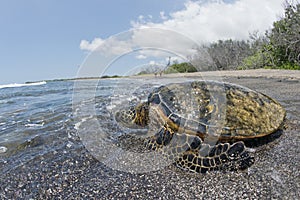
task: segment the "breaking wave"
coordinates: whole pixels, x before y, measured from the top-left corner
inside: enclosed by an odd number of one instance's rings
[[[19,83],[8,84],[0,85],[0,89],[5,88],[10,88],[19,87],[32,86],[43,85],[47,83],[46,81],[43,81],[39,82],[30,83],[18,84]]]

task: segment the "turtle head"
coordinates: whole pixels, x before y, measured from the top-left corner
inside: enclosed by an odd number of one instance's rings
[[[115,120],[119,123],[120,123],[126,127],[131,128],[138,128],[145,127],[148,125],[149,121],[149,105],[146,101],[145,103],[141,103],[136,106],[132,106],[126,109],[119,110],[115,115]]]

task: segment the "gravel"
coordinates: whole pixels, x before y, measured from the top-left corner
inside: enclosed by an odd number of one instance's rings
[[[248,75],[245,70],[241,75],[231,76],[232,73],[222,74],[223,80],[229,82],[240,84],[264,93],[278,100],[287,110],[286,128],[279,139],[255,149],[255,162],[249,169],[239,172],[214,172],[206,174],[195,174],[182,171],[172,165],[160,170],[141,174],[134,174],[113,170],[95,159],[89,153],[75,136],[62,141],[63,147],[39,156],[8,170],[3,170],[0,176],[0,199],[300,199],[300,133],[300,78],[288,76],[275,75],[271,76],[271,71],[264,77],[254,74]],[[0,168],[8,163],[0,161]]]

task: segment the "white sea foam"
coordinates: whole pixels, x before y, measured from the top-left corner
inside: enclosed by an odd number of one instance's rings
[[[40,82],[28,83],[20,84],[16,83],[10,84],[0,85],[0,89],[5,88],[10,88],[19,87],[32,86],[43,85],[47,83],[46,81],[42,81]]]
[[[7,150],[7,148],[3,146],[0,146],[0,153],[5,153]]]
[[[82,118],[80,122],[77,122],[74,126],[75,129],[78,130],[79,130],[79,128],[82,124],[83,123],[90,119],[94,118],[93,117],[91,114],[89,117]]]
[[[110,111],[116,108],[118,106],[111,104],[106,106],[107,110],[111,110]]]
[[[25,127],[42,127],[44,124],[44,122],[40,123],[39,125],[39,123],[35,124],[36,123],[30,123],[25,125]]]

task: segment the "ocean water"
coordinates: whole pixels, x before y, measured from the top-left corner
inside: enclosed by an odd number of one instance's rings
[[[4,170],[9,170],[33,158],[38,155],[53,151],[56,146],[52,144],[57,140],[58,132],[60,132],[63,136],[68,128],[68,123],[71,119],[72,113],[72,94],[73,82],[42,82],[26,84],[13,84],[0,86],[0,167]]]
[[[1,179],[0,196],[7,199],[43,199],[52,195],[65,196],[69,198],[77,198],[82,193],[82,198],[86,198],[87,194],[97,196],[98,199],[125,198],[131,195],[148,198],[169,198],[182,193],[182,198],[189,199],[207,197],[215,198],[226,197],[255,197],[264,199],[277,198],[297,199],[299,172],[299,108],[299,80],[291,80],[264,78],[224,78],[224,81],[239,84],[264,93],[279,101],[287,109],[287,128],[279,138],[271,143],[255,149],[255,163],[250,168],[243,172],[216,173],[196,175],[176,170],[172,167],[163,169],[153,173],[139,173],[157,169],[137,167],[139,174],[123,173],[128,171],[125,165],[120,167],[123,162],[119,162],[126,152],[113,147],[115,137],[130,132],[118,126],[114,120],[114,112],[129,104],[145,100],[151,90],[159,85],[171,82],[189,81],[193,79],[160,77],[145,79],[116,79],[42,82],[32,84],[13,84],[0,86],[0,165]],[[132,157],[128,156],[126,161],[132,166],[134,160],[142,161],[135,153]],[[147,161],[157,167],[155,159],[151,158]]]
[[[88,142],[95,137],[101,140],[106,140],[114,136],[122,134],[125,130],[119,130],[114,121],[113,113],[130,102],[132,103],[146,99],[149,91],[155,85],[164,84],[163,79],[157,84],[152,80],[112,79],[104,79],[102,80],[58,81],[42,82],[23,84],[18,84],[0,85],[0,168],[3,172],[8,171],[23,164],[36,157],[51,152],[68,147],[76,148],[83,144],[89,146]],[[77,144],[69,141],[75,135],[84,140]],[[89,133],[90,138],[83,138]]]
[[[114,117],[116,112],[123,108],[146,100],[150,92],[153,88],[163,84],[178,82],[193,81],[192,77],[188,79],[184,78],[159,78],[137,79],[122,78],[112,79],[65,81],[54,81],[23,84],[13,84],[0,86],[0,169],[4,172],[26,164],[27,162],[40,156],[46,155],[50,152],[65,151],[66,153],[59,156],[68,156],[68,149],[73,149],[85,148],[97,159],[111,168],[123,171],[138,172],[143,172],[160,169],[160,168],[171,163],[162,164],[153,164],[153,160],[160,162],[159,159],[150,157],[155,155],[128,152],[123,149],[118,147],[117,141],[120,136],[128,134],[140,137],[149,137],[152,131],[139,129],[138,131],[121,126],[116,122]],[[153,166],[159,167],[154,169]]]

